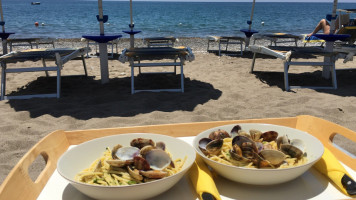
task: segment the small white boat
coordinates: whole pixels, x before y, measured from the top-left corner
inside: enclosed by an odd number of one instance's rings
[[[31,5],[40,5],[40,2],[31,2]]]

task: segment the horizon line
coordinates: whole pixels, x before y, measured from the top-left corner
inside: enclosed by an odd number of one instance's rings
[[[135,0],[135,2],[215,2],[213,3],[219,2],[224,3],[222,2],[227,2],[246,3],[252,3],[251,0],[207,0],[136,0],[138,1]],[[334,3],[330,0],[316,0],[312,1],[308,0],[293,0],[289,1],[283,0],[258,0],[260,1],[256,1],[256,3],[298,3]],[[337,3],[355,3],[354,0],[345,0],[344,1],[340,1]],[[130,1],[128,0],[102,0],[105,1]],[[86,1],[98,1],[96,0],[83,0]]]
[[[252,0],[208,0],[137,0],[136,2],[145,1],[151,1],[170,2],[212,2],[216,3],[221,2],[226,2],[245,3],[252,3]],[[316,0],[312,1],[308,0],[292,0],[288,1],[284,0],[259,0],[255,2],[258,3],[302,3],[333,3],[333,1],[331,0]],[[337,3],[356,3],[354,0],[342,0],[344,1],[340,1]],[[130,1],[128,0],[102,0],[105,1]],[[86,1],[98,1],[96,0],[83,0]]]

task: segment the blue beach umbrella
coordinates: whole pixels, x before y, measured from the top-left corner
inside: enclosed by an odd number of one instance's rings
[[[130,0],[130,28],[132,33],[134,25],[133,21],[133,17],[132,4],[132,0]],[[130,47],[133,48],[134,48],[134,34],[130,34]]]
[[[130,48],[134,48],[134,35],[141,32],[142,31],[134,31],[133,13],[132,4],[132,0],[130,0],[130,22],[129,26],[130,30],[128,31],[124,31],[122,32],[126,33],[130,35]]]
[[[249,28],[247,29],[241,29],[240,31],[245,33],[246,37],[245,41],[246,45],[247,46],[248,46],[250,41],[250,37],[255,33],[258,33],[258,31],[254,30],[251,29],[252,25],[253,17],[254,14],[255,0],[253,0],[252,5],[251,13],[250,16],[250,20],[246,22],[249,26]]]
[[[134,35],[141,32],[142,31],[134,31],[133,13],[132,4],[132,0],[130,0],[130,22],[129,26],[130,30],[126,31],[122,31],[125,33],[129,34],[130,36],[130,48],[134,48]]]
[[[100,35],[84,35],[81,37],[95,41],[99,43],[100,64],[101,76],[101,80],[102,84],[108,83],[109,82],[108,63],[107,46],[107,42],[111,41],[120,37],[122,36],[120,35],[105,35],[104,30],[104,23],[108,21],[108,17],[107,15],[103,15],[103,11],[102,0],[98,0],[98,6],[99,14],[97,17],[98,22],[99,20],[100,31]]]
[[[255,4],[255,0],[253,0],[252,9],[251,10],[250,21],[251,23],[249,25],[249,30],[251,31],[252,22],[253,20],[254,10]]]

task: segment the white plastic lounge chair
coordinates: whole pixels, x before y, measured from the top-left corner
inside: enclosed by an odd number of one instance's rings
[[[84,56],[90,49],[85,47],[76,49],[72,48],[43,49],[34,49],[14,52],[4,55],[0,57],[0,61],[2,69],[1,78],[1,100],[10,99],[27,99],[37,97],[55,97],[60,98],[61,86],[61,71],[65,63],[79,56],[82,58],[84,68],[85,76],[87,76],[87,72],[85,63]],[[48,71],[57,71],[57,92],[52,94],[38,94],[30,95],[8,96],[6,94],[6,77],[7,73],[32,72],[36,72],[39,71],[45,71],[48,77]],[[42,60],[43,67],[31,67],[11,68],[7,67],[7,63],[12,63],[28,61],[38,61]],[[45,61],[55,61],[56,66],[46,66]]]
[[[130,63],[131,71],[131,94],[144,91],[157,92],[165,91],[170,92],[184,92],[184,77],[183,66],[186,60],[193,61],[195,57],[192,51],[189,47],[148,47],[146,48],[142,48],[124,49],[122,53],[119,58],[119,61],[123,63],[128,62]],[[134,79],[135,73],[134,75],[134,70],[137,66],[139,69],[139,73],[143,74],[141,71],[141,67],[168,67],[170,66],[174,66],[174,72],[167,72],[176,74],[176,66],[180,66],[181,87],[178,89],[163,89],[141,90],[135,90]],[[170,59],[174,62],[158,62],[163,59]],[[152,62],[140,62],[145,60],[149,60]],[[159,72],[152,72],[155,73],[161,73]]]
[[[221,45],[226,45],[225,51],[227,51],[229,45],[240,45],[241,53],[239,54],[243,55],[243,45],[245,41],[245,39],[244,37],[234,36],[208,36],[208,42],[207,51],[209,51],[210,43],[218,43],[219,51],[218,55],[221,56]]]
[[[248,50],[253,52],[253,58],[251,68],[251,74],[254,70],[255,62],[257,53],[269,55],[283,60],[284,70],[284,87],[286,91],[289,91],[290,89],[299,88],[324,89],[337,89],[336,73],[335,68],[335,62],[339,53],[335,51],[333,52],[328,52],[324,51],[324,48],[320,47],[268,47],[253,45],[248,46]],[[331,81],[332,85],[331,87],[327,86],[326,87],[320,86],[321,87],[315,86],[289,86],[288,73],[289,67],[293,65],[300,66],[324,66],[329,68],[331,73]],[[329,62],[323,61],[325,62],[309,61],[292,61],[292,53],[302,53],[310,55],[315,55],[319,56],[330,57]]]
[[[324,51],[326,50],[322,47],[267,47],[255,45],[249,45],[248,50],[254,52],[251,68],[251,74],[254,70],[256,55],[258,53],[272,56],[283,60],[284,68],[284,80],[285,90],[288,91],[291,89],[298,88],[324,89],[337,89],[337,81],[336,76],[335,61],[339,58],[344,58],[344,62],[350,61],[356,52],[356,47],[355,45],[347,47],[345,46],[336,46],[332,52]],[[325,86],[327,87],[319,86],[289,86],[288,71],[291,65],[302,66],[322,66],[328,69],[331,74],[331,80],[332,86]],[[324,56],[324,62],[312,61],[292,61],[292,55],[295,53],[300,53],[309,55]]]
[[[144,38],[143,40],[147,47],[173,47],[175,42],[179,41],[178,40],[177,38],[171,36],[169,37],[152,37]]]

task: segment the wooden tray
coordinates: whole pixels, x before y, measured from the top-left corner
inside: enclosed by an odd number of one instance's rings
[[[297,117],[238,120],[225,121],[203,122],[175,124],[159,125],[128,127],[92,130],[64,131],[60,130],[51,133],[38,142],[34,147],[30,149],[13,169],[0,187],[0,199],[6,199],[27,200],[36,199],[39,195],[52,175],[56,168],[57,162],[60,156],[68,149],[70,145],[77,145],[86,141],[105,136],[126,133],[157,133],[177,137],[194,136],[204,130],[218,126],[236,123],[266,123],[291,127],[307,132],[315,136],[323,143],[325,147],[329,148],[340,161],[351,169],[356,171],[356,160],[343,152],[332,144],[333,137],[338,133],[356,143],[356,133],[346,128],[322,119],[312,116],[302,115]],[[47,162],[45,167],[34,183],[28,173],[28,169],[31,164],[39,155],[43,156]]]

